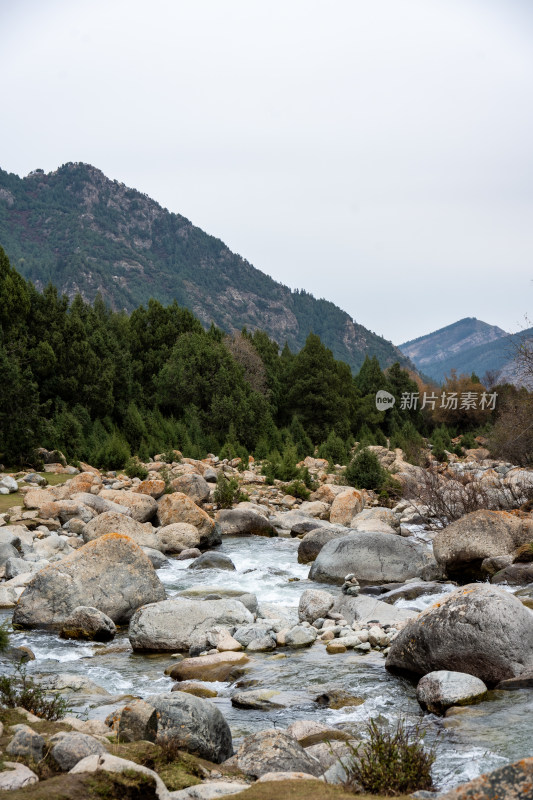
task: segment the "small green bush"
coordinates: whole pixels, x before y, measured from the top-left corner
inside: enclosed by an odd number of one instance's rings
[[[228,480],[223,472],[220,472],[217,478],[217,485],[214,494],[214,502],[221,508],[231,508],[234,503],[243,501],[243,500],[248,498],[240,492],[238,481],[234,478]]]
[[[353,758],[347,769],[348,777],[346,783],[346,788],[358,790],[360,786],[366,793],[390,796],[411,793],[420,790],[430,790],[433,786],[431,771],[436,755],[434,747],[426,751],[423,745],[423,734],[420,724],[409,726],[402,720],[398,722],[396,729],[392,730],[378,725],[374,719],[367,724],[368,741],[353,749]]]
[[[295,480],[288,484],[284,488],[286,494],[290,495],[296,498],[299,498],[304,500],[308,500],[310,496],[310,491],[302,480]]]
[[[7,627],[5,623],[0,626],[0,651],[4,650],[8,647],[9,643],[9,635]]]
[[[44,690],[27,674],[25,666],[19,664],[13,675],[0,675],[0,704],[9,708],[22,707],[39,717],[52,721],[56,721],[62,718],[71,710],[67,701],[59,694],[48,700]]]
[[[148,471],[140,461],[137,457],[133,457],[128,460],[125,468],[125,472],[128,477],[133,478],[138,478],[141,480],[146,480],[148,477]]]
[[[348,466],[345,471],[345,478],[348,484],[359,489],[366,489],[380,491],[387,482],[388,476],[386,472],[381,466],[375,454],[366,448],[363,448],[358,451]]]

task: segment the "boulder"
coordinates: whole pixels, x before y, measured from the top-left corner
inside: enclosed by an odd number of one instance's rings
[[[0,791],[12,791],[26,787],[38,783],[39,779],[37,775],[30,769],[22,763],[6,761],[2,765],[7,768],[0,771]]]
[[[340,613],[345,620],[351,624],[355,621],[364,624],[372,620],[384,625],[407,621],[418,617],[418,612],[394,606],[383,602],[378,598],[366,595],[353,596],[349,595],[341,595],[336,598],[331,610],[336,613]]]
[[[433,549],[436,560],[451,578],[466,579],[464,578],[481,579],[485,577],[481,569],[483,559],[511,555],[520,546],[533,540],[533,518],[517,516],[508,512],[498,511],[479,510],[466,515],[437,533],[433,540]]]
[[[533,668],[533,615],[517,598],[502,590],[487,584],[471,584],[454,591],[445,598],[427,609],[415,619],[409,622],[392,642],[387,658],[386,667],[418,675],[423,675],[438,670],[456,670],[478,677],[490,687],[505,679],[515,677]]]
[[[107,511],[100,514],[85,525],[82,535],[85,542],[92,541],[108,533],[118,533],[129,537],[135,541],[138,545],[157,548],[157,539],[150,523],[146,524],[141,523],[129,516],[113,511]]]
[[[300,621],[305,621],[312,623],[316,620],[327,615],[334,603],[335,598],[327,592],[313,589],[307,589],[301,595],[298,608],[298,613]]]
[[[477,702],[484,698],[487,693],[487,686],[478,678],[472,675],[453,671],[442,670],[429,673],[422,677],[418,683],[416,693],[418,701],[423,708],[436,714],[442,714],[452,706],[464,706]]]
[[[6,748],[6,753],[11,756],[22,757],[38,762],[42,759],[45,745],[45,739],[30,727],[24,724],[14,725],[15,735]]]
[[[172,800],[213,800],[222,797],[240,793],[249,788],[249,784],[241,781],[217,780],[211,780],[200,783],[172,793]]]
[[[341,730],[312,720],[297,720],[289,725],[286,732],[297,740],[301,746],[305,748],[318,743],[336,740],[348,740],[351,736],[346,732]]]
[[[62,626],[60,634],[62,638],[69,639],[81,639],[99,641],[109,641],[116,635],[116,627],[113,621],[105,614],[96,608],[87,606],[79,606],[67,617]]]
[[[175,523],[155,529],[159,550],[166,554],[180,553],[185,550],[196,549],[207,545],[211,535],[203,536],[197,528],[188,523]]]
[[[503,583],[511,585],[525,585],[533,582],[533,563],[515,563],[505,567],[499,571],[491,578],[491,582],[495,584],[499,584]]]
[[[188,651],[190,647],[195,633],[208,630],[217,625],[232,627],[253,621],[253,616],[241,602],[235,599],[199,600],[175,597],[168,600],[143,606],[132,617],[129,630],[129,639],[135,651]]]
[[[13,559],[17,559],[20,555],[16,548],[12,545],[7,543],[0,543],[0,566],[4,565],[9,561]]]
[[[367,526],[376,523],[382,523],[387,526],[394,529],[398,532],[400,527],[400,518],[391,509],[383,507],[373,507],[364,509],[354,516],[351,522],[351,527],[357,530],[370,530]]]
[[[0,487],[7,489],[9,493],[14,493],[18,491],[18,484],[16,480],[12,476],[8,475],[3,475],[5,476],[0,477]]]
[[[318,518],[322,520],[328,519],[329,515],[329,504],[316,500],[314,501],[305,501],[301,504],[299,509],[301,513],[313,518]]]
[[[213,551],[208,551],[197,558],[189,565],[188,569],[197,570],[213,569],[235,571],[235,566],[232,560],[225,554]]]
[[[124,772],[133,773],[140,773],[152,779],[155,784],[158,800],[170,800],[171,796],[165,785],[157,773],[150,769],[135,762],[106,753],[99,755],[90,755],[82,759],[70,770],[70,774],[88,773],[92,773],[101,771],[115,773],[120,773]],[[138,796],[148,798],[153,796],[147,792],[146,786],[141,784],[138,789]]]
[[[268,711],[286,707],[286,703],[282,701],[283,696],[281,692],[274,690],[258,689],[236,692],[231,698],[232,705],[238,708],[264,711]]]
[[[185,494],[196,504],[200,504],[209,499],[211,488],[203,476],[193,473],[180,476],[171,481],[171,487],[176,491]]]
[[[158,550],[148,547],[143,546],[142,549],[143,551],[151,561],[152,565],[156,570],[161,568],[163,565],[168,563],[168,559],[163,553]]]
[[[310,626],[296,625],[289,630],[285,635],[285,644],[292,649],[297,649],[309,646],[313,644],[318,636],[315,628]]]
[[[142,700],[138,700],[130,703],[122,708],[119,713],[116,730],[118,740],[123,742],[146,741],[156,742],[158,724],[157,719],[157,713],[154,707]]]
[[[242,671],[242,667],[249,662],[249,657],[241,652],[224,652],[210,654],[193,658],[186,658],[179,662],[170,670],[169,674],[172,679],[179,681],[189,680],[224,681],[233,675],[238,674]]]
[[[311,494],[310,499],[312,501],[320,501],[331,505],[338,495],[346,491],[347,487],[339,485],[326,483],[321,485],[318,489]]]
[[[362,511],[364,504],[364,500],[361,491],[350,488],[338,494],[333,501],[330,511],[330,522],[348,526],[355,515]]]
[[[221,535],[227,535],[231,536],[244,535],[276,536],[276,532],[270,523],[264,516],[249,509],[237,508],[233,509],[224,509],[218,512],[216,516],[217,525]]]
[[[235,766],[249,777],[256,779],[265,774],[272,772],[303,772],[317,777],[323,772],[319,762],[309,756],[301,745],[291,736],[286,733],[276,729],[267,729],[246,737],[235,754],[224,766]]]
[[[202,538],[203,547],[212,546],[220,543],[220,538],[215,529],[215,523],[204,510],[199,507],[186,495],[180,492],[166,494],[159,500],[157,514],[162,527],[176,523],[187,523],[197,528]]]
[[[348,529],[344,528],[338,529],[331,527],[312,528],[309,532],[305,533],[298,548],[298,563],[306,564],[315,560],[325,544],[333,539],[337,539],[348,534]]]
[[[160,498],[165,493],[165,481],[158,479],[148,479],[142,481],[136,486],[132,490],[134,493],[145,494],[150,496],[156,500]]]
[[[166,694],[149,695],[145,701],[156,709],[158,720],[157,741],[171,741],[181,749],[215,763],[220,763],[228,759],[233,753],[232,737],[228,724],[219,710],[212,702],[180,691]]]
[[[489,773],[484,774],[443,794],[439,794],[439,800],[497,800],[498,798],[510,800],[530,800],[533,783],[533,758],[525,758],[517,762],[499,768]]]
[[[54,745],[51,751],[51,757],[62,771],[69,771],[80,761],[86,757],[92,755],[102,755],[107,754],[107,749],[100,741],[89,735],[77,732],[63,732],[52,737],[51,741]]]
[[[126,536],[112,533],[103,536],[81,547],[71,555],[41,570],[33,576],[19,600],[13,616],[13,625],[25,628],[60,628],[76,608],[87,605],[102,611],[116,623],[126,623],[135,611],[144,604],[157,602],[165,597],[165,591],[150,561],[138,545]]]
[[[148,495],[135,493],[131,491],[117,490],[101,490],[99,496],[125,506],[130,509],[131,517],[140,522],[146,522],[153,518],[158,510],[158,505],[156,500],[152,497]]]
[[[88,492],[78,492],[72,495],[71,499],[77,503],[88,507],[97,514],[101,514],[108,511],[113,511],[126,516],[131,516],[131,511],[128,507],[104,498],[100,495],[96,495]]]
[[[347,573],[353,573],[361,585],[401,582],[417,577],[429,580],[439,577],[439,568],[425,546],[410,539],[379,532],[360,532],[331,540],[324,545],[312,566],[308,577],[312,580],[328,583],[342,584]]]

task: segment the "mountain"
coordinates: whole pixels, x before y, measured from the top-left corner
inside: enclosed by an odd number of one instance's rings
[[[515,359],[516,350],[522,341],[533,338],[533,328],[511,335],[499,328],[473,318],[465,318],[449,326],[399,346],[403,353],[409,356],[420,371],[437,382],[442,382],[453,369],[458,373],[470,374],[474,372],[482,379],[489,372],[494,380],[522,385],[522,380]]]
[[[71,298],[78,292],[87,300],[93,300],[98,292],[113,308],[131,310],[153,298],[167,304],[174,300],[193,311],[207,327],[213,322],[226,331],[263,329],[282,346],[285,340],[293,351],[301,349],[310,331],[319,335],[336,357],[348,363],[357,372],[366,355],[376,355],[384,368],[398,360],[405,367],[413,367],[408,359],[391,343],[358,324],[345,312],[330,302],[300,290],[293,291],[255,268],[242,257],[230,251],[224,243],[206,233],[179,214],[171,213],[146,195],[108,178],[98,169],[84,163],[69,163],[48,174],[39,169],[23,178],[0,170],[0,242],[15,267],[41,290],[50,281]]]

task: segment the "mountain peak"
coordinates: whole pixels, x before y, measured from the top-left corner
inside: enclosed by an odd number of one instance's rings
[[[207,327],[213,323],[226,331],[263,329],[282,346],[286,340],[293,351],[300,350],[311,331],[319,335],[336,357],[348,363],[356,372],[367,355],[376,355],[384,368],[398,360],[403,366],[412,367],[407,357],[389,342],[353,321],[350,315],[329,301],[316,299],[305,291],[295,292],[252,266],[218,239],[207,234],[180,214],[172,213],[144,194],[107,177],[99,168],[82,162],[68,162],[49,174],[37,169],[24,178],[0,170],[0,243],[17,269],[41,290],[50,281],[70,297],[78,293],[91,302],[98,292],[113,308],[131,311],[152,297],[164,303],[177,302],[193,311]]]

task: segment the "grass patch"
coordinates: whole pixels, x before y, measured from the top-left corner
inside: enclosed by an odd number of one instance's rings
[[[54,777],[34,785],[8,793],[10,800],[82,800],[113,800],[118,797],[122,800],[159,800],[156,791],[155,782],[151,777],[130,771],[122,773],[99,772],[92,774],[67,774]]]
[[[295,780],[291,781],[277,781],[254,784],[249,788],[237,794],[231,795],[231,800],[282,800],[331,800],[354,800],[354,796],[359,800],[384,800],[384,796],[362,794],[354,795],[354,793],[339,785],[326,784],[318,780]],[[396,800],[410,800],[410,795],[399,795]]]
[[[11,507],[18,506],[23,506],[24,496],[19,491],[8,495],[0,495],[0,514],[7,512]],[[46,478],[50,486],[53,486],[65,483],[68,480],[73,477],[72,475],[40,472],[40,475]],[[29,486],[32,484],[24,484]]]

